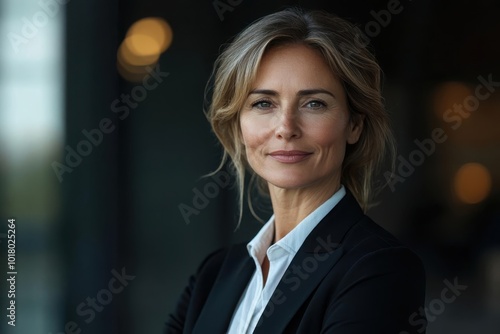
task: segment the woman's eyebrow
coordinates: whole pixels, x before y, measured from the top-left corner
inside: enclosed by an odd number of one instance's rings
[[[327,94],[335,98],[335,95],[329,91],[325,89],[317,88],[319,89],[312,89],[300,90],[297,95],[302,96],[312,95],[317,94]]]
[[[255,89],[251,91],[250,91],[249,95],[256,94],[270,95],[275,96],[279,95],[277,91],[266,89]]]

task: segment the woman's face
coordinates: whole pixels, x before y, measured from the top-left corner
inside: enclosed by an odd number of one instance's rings
[[[276,47],[267,51],[263,57],[250,93],[241,111],[240,124],[248,162],[254,171],[271,185],[286,189],[294,189],[323,186],[329,187],[339,185],[342,164],[347,143],[352,144],[358,141],[362,126],[350,123],[346,97],[342,85],[327,65],[320,52],[304,45],[296,44]]]

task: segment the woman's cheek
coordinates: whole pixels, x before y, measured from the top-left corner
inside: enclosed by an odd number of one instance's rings
[[[247,118],[242,120],[241,124],[241,128],[244,142],[247,149],[251,148],[252,150],[256,148],[265,142],[267,136],[266,133],[269,132],[265,129],[267,128],[266,123],[261,120],[253,118]]]

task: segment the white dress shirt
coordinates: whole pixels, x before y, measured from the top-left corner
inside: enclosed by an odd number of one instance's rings
[[[309,234],[317,225],[337,204],[346,194],[345,188],[341,185],[340,189],[330,198],[321,205],[305,218],[292,230],[284,237],[271,246],[274,234],[274,214],[269,220],[261,229],[255,237],[246,245],[250,256],[254,259],[256,269],[245,290],[239,302],[232,319],[228,331],[229,334],[248,334],[254,331],[263,312],[272,295],[295,255]],[[265,287],[263,283],[263,277],[261,265],[267,252],[269,263],[269,269]]]

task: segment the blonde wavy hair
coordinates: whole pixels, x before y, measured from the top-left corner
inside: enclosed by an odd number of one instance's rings
[[[242,217],[245,188],[245,173],[249,173],[251,177],[250,188],[255,183],[262,195],[268,195],[267,183],[250,168],[247,161],[241,133],[239,118],[241,109],[251,89],[261,60],[265,52],[271,48],[279,45],[299,43],[312,47],[320,51],[332,71],[343,85],[347,98],[351,121],[356,122],[363,122],[363,130],[357,143],[347,147],[341,173],[341,181],[353,194],[364,211],[368,210],[374,195],[374,176],[387,156],[394,166],[395,146],[388,115],[384,107],[381,91],[381,70],[375,58],[362,41],[362,32],[351,23],[334,15],[321,11],[304,11],[295,7],[265,16],[247,27],[227,46],[216,60],[211,78],[213,82],[211,101],[206,114],[214,132],[224,148],[224,152],[221,163],[214,174],[221,170],[229,158],[232,169],[236,177],[239,199],[239,221]],[[249,190],[248,199],[251,212],[256,216],[252,206]],[[210,89],[207,85],[206,99]]]

